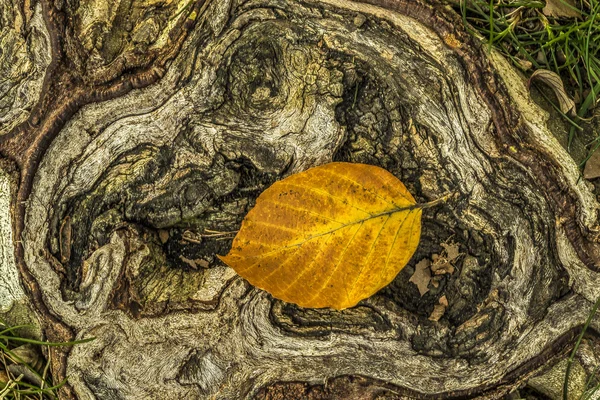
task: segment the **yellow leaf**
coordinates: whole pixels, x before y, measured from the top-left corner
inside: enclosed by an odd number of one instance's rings
[[[274,184],[260,195],[255,206],[245,218],[228,255],[220,258],[253,285],[267,291],[275,297],[304,307],[345,309],[372,295],[391,282],[411,258],[419,243],[422,211],[404,185],[389,172],[376,166],[348,163],[330,163],[288,177]]]

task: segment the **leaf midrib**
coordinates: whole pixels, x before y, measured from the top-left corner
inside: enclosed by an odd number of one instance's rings
[[[396,208],[383,212],[376,214],[371,215],[368,217],[359,220],[353,221],[325,232],[309,237],[300,242],[281,247],[262,254],[252,256],[242,257],[239,258],[246,259],[260,257],[264,257],[279,251],[283,251],[295,247],[299,247],[308,242],[316,238],[322,237],[333,233],[341,229],[347,228],[357,224],[361,224],[369,220],[378,218],[383,216],[392,215],[399,212],[406,211],[411,211],[414,209],[421,208],[422,204],[418,204],[414,204],[409,206]],[[260,223],[260,221],[252,221],[256,222]]]

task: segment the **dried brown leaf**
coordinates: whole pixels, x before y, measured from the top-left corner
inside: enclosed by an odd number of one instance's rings
[[[9,382],[10,379],[5,371],[0,370],[0,385],[3,385]]]
[[[432,254],[432,258],[433,262],[431,265],[431,271],[434,275],[451,274],[453,273],[455,269],[453,265],[449,261],[448,257],[445,255]]]
[[[431,273],[429,268],[431,263],[428,259],[423,259],[417,263],[415,267],[415,271],[408,281],[414,283],[417,287],[421,296],[422,296],[429,291],[428,285],[431,279]]]
[[[443,305],[447,307],[449,305],[446,295],[443,295],[439,300],[439,304]]]
[[[533,65],[532,62],[528,61],[529,60],[518,59],[517,61],[520,67],[525,71],[532,69]]]
[[[444,305],[436,304],[438,305],[434,305],[434,308],[432,312],[428,318],[431,321],[437,322],[444,315],[446,307]]]
[[[22,363],[30,365],[33,369],[40,370],[42,367],[44,362],[38,349],[34,345],[30,344],[25,344],[11,350],[11,353],[9,357],[11,361],[17,364],[22,364]]]
[[[428,319],[435,322],[439,321],[444,314],[446,309],[448,305],[448,301],[445,295],[438,300],[439,304],[435,305],[433,310]]]
[[[449,262],[452,262],[456,260],[460,255],[459,248],[459,244],[452,242],[448,244],[447,243],[443,243],[440,245],[444,248],[446,255],[446,257]]]
[[[542,11],[544,15],[559,18],[576,18],[581,17],[581,12],[576,8],[574,0],[546,0],[546,4]]]
[[[558,101],[560,110],[566,114],[573,114],[575,109],[575,103],[566,92],[564,88],[564,85],[559,75],[552,71],[544,69],[537,69],[531,76],[529,80],[529,85],[535,80],[542,82],[552,89]]]
[[[169,231],[161,229],[158,232],[159,238],[162,244],[164,244],[168,241],[169,237]]]
[[[600,151],[595,151],[591,156],[587,162],[586,162],[583,174],[584,178],[589,179],[594,179],[600,177]]]

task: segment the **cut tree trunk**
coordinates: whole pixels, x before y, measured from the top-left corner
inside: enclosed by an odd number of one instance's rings
[[[298,1],[275,0],[153,1],[0,1],[3,51],[0,60],[3,75],[0,140],[4,171],[11,176],[11,189],[2,192],[10,201],[12,221],[1,220],[3,257],[12,245],[20,279],[50,341],[96,338],[92,343],[51,350],[52,372],[57,381],[69,376],[60,396],[87,399],[297,398],[454,397],[477,396],[495,398],[514,389],[549,362],[565,356],[600,291],[600,251],[598,205],[589,182],[579,179],[579,169],[546,127],[547,114],[530,101],[523,80],[504,59],[468,34],[453,9],[434,0]],[[459,194],[447,204],[424,211],[421,243],[412,260],[389,286],[351,310],[304,309],[278,301],[244,281],[215,257],[228,251],[232,235],[212,232],[235,232],[258,195],[273,182],[287,175],[334,160],[379,165],[400,178],[419,202],[430,201],[450,192]],[[438,275],[422,297],[410,279],[417,263],[443,255],[443,245],[459,246],[452,273]],[[438,322],[428,318],[444,295],[449,303]]]

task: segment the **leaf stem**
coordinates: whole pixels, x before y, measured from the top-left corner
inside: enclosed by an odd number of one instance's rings
[[[416,208],[425,209],[434,207],[445,202],[450,198],[456,195],[458,193],[456,192],[451,192],[437,199],[430,202],[418,204],[414,205],[413,208]]]

